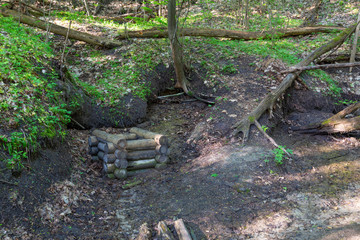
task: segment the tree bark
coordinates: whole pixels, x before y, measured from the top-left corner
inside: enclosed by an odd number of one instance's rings
[[[168,3],[168,18],[167,16],[168,24],[168,35],[170,42],[172,53],[172,58],[174,62],[174,66],[176,75],[177,82],[176,80],[175,88],[182,88],[185,93],[188,94],[187,84],[187,80],[184,72],[183,55],[181,46],[179,41],[177,35],[178,28],[176,18],[176,0],[169,0]]]
[[[284,79],[279,86],[275,90],[268,94],[252,112],[234,125],[233,128],[235,128],[232,134],[234,136],[241,132],[243,133],[243,140],[245,141],[248,139],[250,127],[254,122],[260,118],[263,113],[268,109],[270,113],[270,117],[272,117],[272,110],[275,105],[276,100],[292,85],[297,76],[296,74],[290,73]],[[357,25],[358,24],[354,24],[347,28],[331,41],[312,52],[311,54],[299,63],[295,65],[295,68],[300,67],[306,66],[323,54],[329,51],[339,45],[343,43],[348,36],[353,33]]]
[[[55,24],[51,24],[49,30],[47,27],[47,22],[39,19],[24,15],[16,11],[11,10],[5,7],[0,7],[1,11],[0,12],[3,16],[7,17],[11,16],[15,18],[20,20],[20,22],[28,25],[42,29],[46,31],[48,30],[53,33],[64,36],[66,36],[68,29],[64,27]],[[85,42],[90,44],[99,46],[107,48],[113,48],[118,47],[124,44],[121,42],[107,39],[71,29],[69,32],[69,38]]]
[[[139,151],[129,152],[127,156],[127,159],[131,161],[132,160],[137,160],[146,159],[155,158],[155,157],[157,154],[155,150],[142,150],[144,151]]]
[[[346,28],[341,27],[329,26],[314,26],[312,27],[293,28],[287,29],[279,29],[271,31],[253,32],[249,32],[233,30],[219,29],[211,29],[189,28],[184,28],[179,31],[178,35],[181,36],[208,37],[214,37],[235,39],[248,40],[270,39],[273,38],[282,38],[303,35],[307,35],[315,33],[328,33],[336,31],[342,31]],[[130,31],[117,36],[115,39],[120,40],[131,38],[165,38],[169,37],[169,32],[164,28],[162,29],[153,29],[138,31]]]

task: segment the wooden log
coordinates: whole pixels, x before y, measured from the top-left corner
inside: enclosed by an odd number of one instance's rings
[[[116,168],[115,164],[110,163],[110,164],[103,163],[103,171],[106,173],[112,173],[114,172]]]
[[[142,180],[135,180],[137,181],[133,181],[126,184],[122,185],[122,189],[127,190],[125,189],[129,189],[142,183]]]
[[[93,135],[104,140],[108,142],[110,142],[116,145],[120,145],[118,146],[122,148],[126,147],[121,145],[125,142],[124,141],[132,139],[136,139],[137,135],[132,133],[128,134],[110,134],[100,130],[96,129],[92,132],[92,136]]]
[[[89,154],[92,155],[97,155],[97,154],[99,151],[100,150],[96,147],[89,147]]]
[[[127,159],[127,156],[128,154],[126,150],[116,150],[115,153],[114,153],[117,159]]]
[[[152,235],[147,223],[143,223],[140,227],[138,236],[137,237],[135,240],[150,240]]]
[[[88,141],[90,147],[92,147],[97,146],[99,142],[96,136],[89,136]]]
[[[125,159],[116,159],[114,164],[115,164],[116,167],[120,169],[126,169],[128,166],[128,161]]]
[[[168,152],[168,146],[164,145],[157,145],[155,149],[157,153],[161,154],[165,154],[165,156]]]
[[[150,168],[154,168],[156,164],[157,163],[155,159],[145,159],[147,160],[143,160],[133,161],[129,162],[128,169],[131,170],[143,169]]]
[[[155,140],[156,143],[162,145],[168,145],[169,142],[167,137],[161,134],[156,133],[135,127],[130,129],[130,132],[137,134],[137,135],[146,139],[151,139]]]
[[[157,232],[159,239],[168,240],[175,240],[175,239],[171,232],[164,221],[160,221],[157,226]]]
[[[175,229],[180,240],[192,240],[192,238],[184,223],[182,219],[179,219],[175,221],[174,224]]]
[[[107,163],[114,163],[116,159],[116,158],[115,154],[105,154],[104,158],[103,159],[104,162]]]
[[[129,150],[137,150],[152,149],[156,149],[154,148],[158,145],[157,144],[153,139],[141,139],[137,140],[130,140],[126,142],[126,149]]]
[[[102,160],[104,159],[105,153],[101,151],[99,151],[97,156],[98,156],[99,159]]]
[[[99,150],[100,150],[108,154],[113,153],[114,153],[116,149],[114,144],[110,142],[105,142],[107,143],[101,142],[99,142],[98,146]]]
[[[115,177],[118,179],[125,179],[127,176],[127,170],[125,169],[116,169],[114,172]]]
[[[155,158],[155,160],[159,163],[168,163],[170,159],[169,158],[167,155],[157,155]]]
[[[158,153],[154,150],[143,150],[141,151],[137,151],[129,152],[126,158],[131,161],[131,160],[135,160],[148,159],[155,158],[155,157],[157,154]]]
[[[92,162],[96,162],[100,160],[98,156],[92,156],[91,159]]]

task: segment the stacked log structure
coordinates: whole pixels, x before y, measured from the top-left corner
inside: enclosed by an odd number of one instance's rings
[[[103,172],[110,178],[124,179],[128,176],[132,176],[139,172],[144,171],[144,169],[153,168],[164,169],[169,161],[169,142],[167,137],[161,134],[155,133],[135,127],[130,129],[130,133],[120,134],[110,134],[100,130],[94,130],[88,140],[89,144],[89,151],[92,161],[101,161],[103,165]]]

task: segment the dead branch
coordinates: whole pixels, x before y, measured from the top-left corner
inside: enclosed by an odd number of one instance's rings
[[[9,9],[5,7],[0,8],[0,12],[3,16],[7,17],[11,16],[15,18],[20,20],[20,22],[31,26],[39,28],[44,30],[49,30],[51,32],[59,35],[66,36],[68,28],[63,27],[55,24],[50,23],[51,27],[48,29],[47,26],[47,22],[42,20],[25,15]],[[71,29],[69,32],[69,38],[85,42],[90,44],[99,46],[107,48],[113,48],[117,47],[122,46],[122,42],[107,39]]]
[[[320,32],[327,33],[337,31],[342,31],[346,28],[341,27],[327,26],[315,26],[313,27],[294,28],[286,29],[279,29],[271,31],[253,32],[249,32],[233,30],[219,29],[209,29],[191,28],[187,28],[179,29],[179,36],[212,37],[228,38],[232,39],[253,40],[265,39],[290,37],[292,36],[307,35]],[[168,38],[168,33],[167,29],[163,28],[158,28],[156,29],[152,29],[140,31],[129,31],[125,33],[119,35],[114,39],[121,40],[131,38]]]
[[[357,49],[357,44],[359,36],[360,28],[359,21],[360,23],[360,9],[358,13],[358,17],[357,21],[358,25],[355,31],[355,33],[353,42],[352,51],[351,49],[350,63],[356,62],[355,61],[355,57]],[[350,67],[349,72],[351,73],[352,71],[352,67]]]
[[[315,65],[313,66],[297,67],[296,68],[294,67],[287,70],[281,71],[280,74],[298,72],[296,71],[301,71],[317,69],[321,69],[336,68],[342,68],[349,67],[360,66],[360,62],[355,62],[351,63],[333,64]]]
[[[279,86],[275,90],[268,94],[252,112],[233,126],[234,130],[231,135],[234,136],[241,132],[243,133],[243,140],[245,141],[248,139],[250,127],[255,121],[260,118],[265,111],[269,110],[270,114],[270,117],[272,117],[272,110],[278,98],[283,95],[286,90],[290,87],[298,75],[290,72],[283,80]],[[306,66],[325,53],[329,51],[337,46],[342,43],[348,36],[350,34],[355,31],[357,24],[354,24],[349,27],[343,31],[336,37],[332,40],[314,51],[307,57],[295,66],[295,68]]]

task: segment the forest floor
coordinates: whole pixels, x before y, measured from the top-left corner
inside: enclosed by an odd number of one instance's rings
[[[9,195],[4,196],[13,207],[2,213],[4,218],[12,219],[14,223],[3,227],[0,236],[5,239],[17,237],[25,239],[134,239],[142,222],[147,222],[153,229],[161,219],[171,225],[177,218],[182,218],[197,239],[359,239],[360,235],[360,197],[360,158],[359,139],[349,136],[317,136],[295,134],[289,130],[292,126],[302,125],[331,116],[339,107],[333,99],[311,91],[301,89],[300,85],[289,91],[281,106],[275,113],[275,120],[267,121],[265,116],[261,122],[269,127],[269,133],[279,143],[294,151],[293,159],[285,159],[282,165],[274,164],[272,151],[274,147],[255,128],[251,132],[250,142],[243,144],[239,140],[226,137],[235,121],[251,111],[262,97],[273,87],[270,81],[264,81],[265,75],[248,64],[257,58],[246,55],[236,60],[237,74],[228,75],[228,86],[218,90],[221,98],[214,107],[181,96],[157,101],[150,105],[147,121],[138,126],[168,135],[171,140],[171,163],[166,170],[152,170],[123,181],[107,179],[101,175],[101,166],[90,161],[87,152],[87,139],[90,131],[71,130],[69,140],[62,149],[45,151],[34,164],[31,173],[22,175],[18,186],[5,185]],[[202,129],[200,138],[191,143],[187,141],[195,127]],[[130,189],[122,189],[123,184],[136,181],[142,182]],[[345,68],[331,73],[349,79]],[[192,84],[196,85],[199,79],[192,75]],[[48,184],[50,178],[59,180],[54,184]],[[111,133],[120,130],[108,128]],[[201,84],[204,94],[208,90]],[[172,74],[164,70],[161,74]],[[68,168],[73,168],[69,176]],[[360,73],[357,67],[355,74]]]
[[[28,163],[31,167],[15,179],[5,171],[0,171],[0,179],[11,179],[0,183],[0,200],[2,205],[0,227],[0,239],[133,239],[138,233],[140,225],[147,222],[154,232],[158,222],[163,220],[171,226],[175,220],[181,217],[196,239],[296,239],[300,240],[311,239],[327,240],[336,239],[360,239],[360,147],[359,135],[302,135],[292,131],[292,127],[305,125],[326,119],[346,106],[336,99],[305,89],[298,82],[277,105],[274,118],[269,120],[265,114],[259,122],[268,128],[267,132],[281,145],[293,151],[292,159],[284,157],[281,165],[274,163],[273,145],[254,127],[251,131],[249,141],[244,144],[241,139],[228,137],[234,124],[257,106],[263,97],[277,86],[280,81],[276,76],[264,74],[265,69],[284,66],[280,61],[243,54],[230,62],[236,71],[225,75],[220,84],[216,86],[216,104],[212,107],[183,95],[150,102],[146,121],[137,126],[142,128],[168,135],[171,141],[171,164],[164,170],[151,170],[122,181],[107,178],[101,174],[101,164],[92,162],[88,153],[88,130],[70,130],[66,141],[55,148],[41,151],[33,162]],[[358,101],[360,96],[347,91],[354,79],[359,81],[360,67],[355,67],[351,76],[346,68],[327,71],[347,93],[342,99]],[[205,94],[214,94],[213,90],[201,81],[202,68],[188,74],[193,89]],[[169,81],[175,75],[168,67],[158,66],[156,74]],[[314,89],[323,87],[305,73],[301,78]],[[201,133],[195,140],[189,141],[196,128]],[[130,189],[124,189],[125,183],[140,182]],[[81,47],[73,46],[79,55],[86,51]],[[125,129],[103,128],[110,132],[119,132]],[[84,73],[83,78],[91,78]],[[78,64],[85,66],[84,61]],[[174,93],[170,90],[165,94]]]

